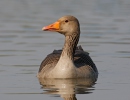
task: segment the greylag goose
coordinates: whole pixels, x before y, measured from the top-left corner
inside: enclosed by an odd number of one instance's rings
[[[44,31],[49,31],[58,32],[64,35],[65,37],[65,41],[64,46],[62,50],[55,50],[44,59],[41,64],[37,75],[38,78],[64,78],[62,79],[71,78],[84,78],[91,77],[97,79],[98,75],[98,71],[95,65],[89,55],[89,53],[85,52],[82,48],[81,46],[77,46],[79,40],[80,34],[80,25],[78,19],[73,16],[68,15],[63,17],[62,17],[54,23],[50,25],[46,26],[41,29]]]

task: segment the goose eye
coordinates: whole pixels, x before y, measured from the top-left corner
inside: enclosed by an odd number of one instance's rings
[[[66,24],[68,21],[69,20],[65,20]]]

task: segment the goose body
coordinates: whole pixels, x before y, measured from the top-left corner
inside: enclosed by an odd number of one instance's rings
[[[51,31],[58,32],[64,35],[65,37],[65,41],[64,46],[62,50],[55,50],[45,58],[42,62],[38,72],[37,77],[42,78],[84,78],[91,77],[97,79],[98,75],[98,71],[95,65],[89,55],[89,53],[85,52],[82,48],[81,46],[77,46],[79,40],[80,34],[80,26],[77,18],[74,17],[69,15],[70,16],[65,16],[60,18],[59,20],[54,23],[43,28],[42,30],[47,31]]]

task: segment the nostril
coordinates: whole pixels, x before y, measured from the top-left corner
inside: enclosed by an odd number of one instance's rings
[[[52,27],[53,27],[53,25],[49,25]]]

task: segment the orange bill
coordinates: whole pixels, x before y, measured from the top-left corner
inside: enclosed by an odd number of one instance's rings
[[[54,23],[49,25],[42,28],[43,31],[55,31],[59,30],[59,22],[58,21]]]

